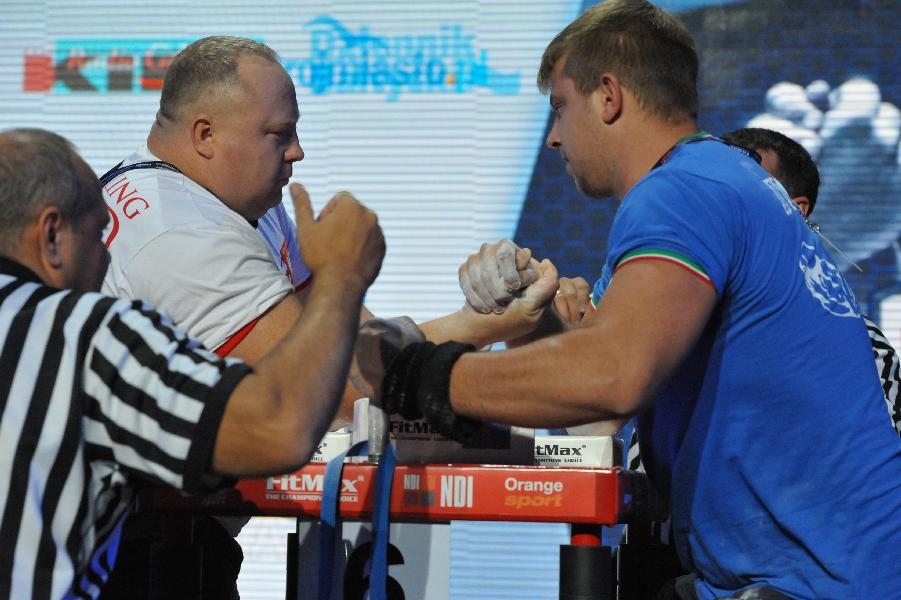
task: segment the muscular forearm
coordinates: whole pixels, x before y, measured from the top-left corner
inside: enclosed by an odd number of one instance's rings
[[[457,362],[451,375],[450,400],[454,410],[465,416],[516,425],[543,427],[560,427],[630,416],[652,401],[695,345],[706,325],[716,303],[716,293],[712,286],[678,267],[662,261],[645,261],[622,268],[608,287],[597,309],[585,317],[579,328],[503,352],[465,354]]]
[[[591,335],[583,331],[572,331],[565,334],[546,338],[523,347],[501,352],[464,354],[457,362],[451,375],[450,398],[454,410],[464,416],[501,423],[531,427],[563,427],[603,420],[623,420],[637,410],[649,395],[649,389],[643,386],[644,381],[614,348],[599,351]]]
[[[254,373],[246,377],[232,395],[218,437],[214,467],[221,472],[246,475],[254,473],[283,472],[297,468],[306,461],[334,417],[344,390],[362,305],[362,290],[356,291],[340,278],[320,274],[306,301],[302,320],[298,319],[272,352],[254,364]]]
[[[392,412],[413,415],[423,414],[441,432],[460,439],[470,436],[472,427],[464,418],[531,427],[561,427],[629,418],[652,401],[700,339],[717,301],[716,291],[708,282],[666,261],[640,261],[620,268],[596,309],[579,320],[580,327],[502,352],[468,352],[466,346],[425,342],[405,348],[393,361],[383,385],[386,404]]]
[[[536,316],[530,320],[512,314],[478,313],[468,307],[464,307],[459,310],[431,321],[419,325],[427,340],[438,343],[452,340],[471,344],[479,349],[494,343],[520,337],[530,333],[535,327],[535,320],[540,317]]]
[[[567,330],[571,327],[561,319],[555,309],[549,307],[544,312],[537,326],[532,331],[518,337],[506,340],[508,348],[518,347],[549,336],[558,334]]]

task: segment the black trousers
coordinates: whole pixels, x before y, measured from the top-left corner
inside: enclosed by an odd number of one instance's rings
[[[100,596],[101,600],[238,600],[237,580],[243,558],[240,546],[217,521],[207,516],[165,515],[138,513],[128,517],[124,524],[117,559],[109,579]]]

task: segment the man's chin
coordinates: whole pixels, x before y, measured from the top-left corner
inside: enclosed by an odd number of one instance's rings
[[[256,222],[272,209],[279,205],[283,199],[279,195],[278,199],[268,201],[264,204],[254,205],[254,207],[241,215],[250,222]]]
[[[589,198],[600,199],[612,196],[612,191],[603,189],[593,186],[577,176],[573,176],[573,179],[575,186],[580,193]]]
[[[592,188],[586,185],[584,181],[574,176],[573,179],[575,185],[578,191],[582,194],[589,197],[595,197],[592,192]]]
[[[277,194],[273,194],[267,203],[266,209],[265,213],[282,203],[284,197],[282,193],[282,189],[279,189]]]

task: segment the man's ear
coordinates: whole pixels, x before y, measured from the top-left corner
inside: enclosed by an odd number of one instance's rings
[[[196,117],[192,124],[191,134],[194,150],[204,158],[211,159],[214,153],[212,135],[212,125],[211,120],[206,114],[201,114]]]
[[[810,202],[807,196],[798,196],[791,199],[798,207],[801,213],[805,218],[809,215],[810,209]]]
[[[62,245],[66,227],[65,220],[59,208],[55,206],[48,206],[41,211],[37,219],[38,242],[41,261],[50,269],[61,269],[63,265],[63,258]]]
[[[599,84],[594,93],[596,97],[596,101],[600,103],[599,109],[603,122],[609,125],[618,119],[623,107],[623,91],[621,83],[616,75],[608,72],[601,73]]]

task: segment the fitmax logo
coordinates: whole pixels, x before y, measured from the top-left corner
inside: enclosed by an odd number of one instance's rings
[[[397,100],[402,93],[463,93],[476,88],[484,88],[499,94],[514,94],[520,90],[520,76],[518,72],[503,73],[489,67],[487,50],[476,49],[474,35],[466,33],[461,24],[444,24],[434,32],[388,36],[373,34],[368,25],[362,25],[355,31],[331,16],[320,16],[306,23],[310,33],[310,57],[283,60],[284,65],[298,86],[309,88],[313,94],[338,93],[384,93],[389,101]]]
[[[573,446],[561,446],[557,444],[546,444],[542,445],[536,446],[535,453],[538,456],[582,456],[582,451],[588,446],[584,445],[579,447]]]
[[[266,485],[267,492],[273,491],[294,492],[311,492],[322,493],[324,490],[324,476],[321,474],[308,474],[304,473],[299,475],[293,474],[267,478]],[[341,494],[359,494],[357,486],[363,479],[359,477],[355,479],[342,479]]]
[[[406,434],[428,434],[437,435],[438,433],[429,423],[421,421],[414,421],[414,422],[399,420],[390,420],[390,429],[391,433]]]

